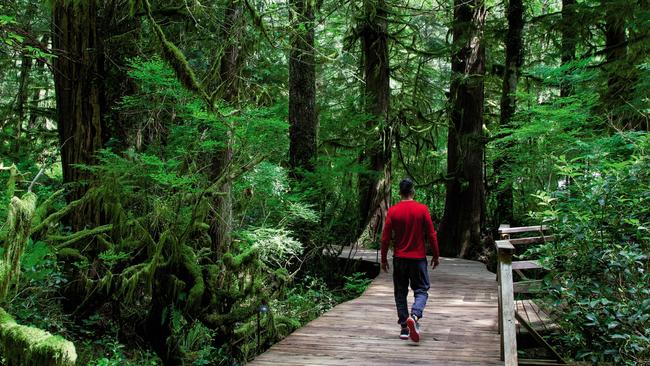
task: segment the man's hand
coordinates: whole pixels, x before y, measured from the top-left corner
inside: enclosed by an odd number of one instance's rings
[[[431,262],[431,266],[433,270],[434,269],[439,266],[439,259],[437,258],[432,258]]]
[[[388,272],[389,268],[390,268],[389,265],[387,261],[381,263],[381,269],[385,271],[386,272]]]

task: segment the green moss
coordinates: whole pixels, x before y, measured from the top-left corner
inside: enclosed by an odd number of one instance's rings
[[[183,261],[183,265],[192,279],[193,280],[193,284],[188,293],[186,305],[187,310],[191,312],[196,312],[200,307],[205,290],[205,283],[203,277],[201,266],[197,262],[193,251],[188,245],[182,245],[181,250],[181,257]]]
[[[61,337],[42,330],[17,324],[12,317],[0,308],[0,347],[5,358],[8,366],[16,365],[25,366],[74,366],[77,358],[76,352],[74,344]]]
[[[0,270],[0,300],[5,298],[12,282],[17,280],[20,274],[20,259],[23,254],[30,235],[31,225],[31,221],[34,214],[37,197],[34,193],[29,192],[21,198],[15,197],[11,199],[7,221],[8,232],[5,239],[3,264]]]

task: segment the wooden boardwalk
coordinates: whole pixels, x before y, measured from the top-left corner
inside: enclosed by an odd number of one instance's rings
[[[364,294],[358,298],[338,305],[325,314],[299,329],[248,364],[253,366],[272,365],[294,366],[299,365],[357,365],[361,366],[412,365],[504,365],[500,358],[500,339],[497,333],[497,284],[494,274],[487,271],[482,263],[460,259],[442,258],[440,267],[430,272],[431,286],[428,303],[421,324],[421,340],[419,344],[413,342],[400,340],[393,294],[392,278],[390,273],[381,273],[372,283]],[[365,254],[364,259],[374,261],[375,253],[358,253],[355,258]]]

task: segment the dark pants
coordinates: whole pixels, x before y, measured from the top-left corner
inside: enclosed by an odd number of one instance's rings
[[[409,316],[407,297],[409,289],[409,284],[414,293],[414,303],[411,309],[411,313],[420,318],[422,317],[424,308],[428,297],[428,291],[430,287],[426,258],[420,259],[410,259],[393,257],[393,271],[394,293],[398,316],[398,323],[404,324]]]

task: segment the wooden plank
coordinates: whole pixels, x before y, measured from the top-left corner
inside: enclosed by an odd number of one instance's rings
[[[532,327],[527,323],[528,322],[515,311],[515,316],[519,323],[525,327],[535,339],[539,343],[541,344],[555,356],[559,364],[566,364],[566,362],[563,358],[544,338]]]
[[[557,330],[558,326],[549,316],[547,312],[542,309],[534,300],[528,299],[524,300],[516,300],[516,311],[520,316],[526,320],[528,324],[539,332]]]
[[[531,294],[540,292],[543,280],[529,280],[523,281],[515,282],[513,286],[514,292],[520,294]]]
[[[382,272],[359,298],[340,304],[290,335],[248,363],[254,366],[274,365],[279,366],[316,365],[327,366],[350,365],[373,366],[386,366],[400,364],[421,366],[504,365],[499,356],[499,337],[497,333],[497,292],[493,274],[488,272],[483,263],[454,258],[441,258],[441,265],[429,273],[431,286],[430,294],[421,324],[421,340],[419,344],[400,340],[393,294],[392,274]],[[409,304],[414,300],[409,294]]]
[[[523,238],[509,239],[510,243],[513,245],[527,245],[532,244],[543,243],[552,241],[556,240],[554,235],[547,235],[549,236],[545,236],[527,237]]]
[[[543,225],[539,226],[535,226],[519,227],[514,227],[499,229],[499,234],[509,234],[527,232],[537,232],[544,231],[549,229],[547,225]]]
[[[543,268],[539,263],[537,260],[525,260],[523,261],[514,261],[512,262],[512,266],[513,270],[520,270],[539,269],[543,269]]]
[[[546,366],[557,365],[561,365],[563,364],[555,360],[537,359],[520,359],[519,361],[519,365],[522,366]]]
[[[514,247],[510,242],[510,240],[496,240],[495,243],[497,250],[497,251],[502,252],[509,253],[511,256],[514,252]]]

